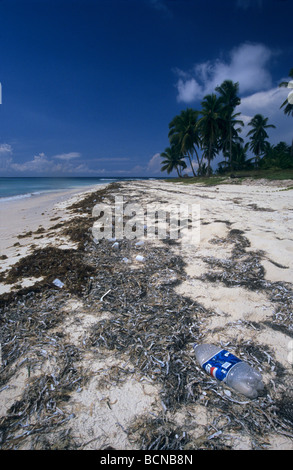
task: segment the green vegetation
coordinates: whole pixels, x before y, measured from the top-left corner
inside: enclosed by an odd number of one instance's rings
[[[293,169],[277,169],[272,168],[268,169],[257,169],[246,171],[242,170],[233,175],[234,177],[230,178],[230,174],[222,175],[216,174],[209,177],[190,177],[170,178],[166,181],[171,182],[179,182],[183,184],[201,184],[207,186],[216,186],[222,184],[229,183],[233,182],[235,184],[240,183],[244,180],[248,178],[258,180],[256,179],[279,180],[288,180],[293,179]],[[290,185],[290,187],[286,189],[293,189]]]
[[[236,171],[238,177],[242,171],[251,174],[257,170],[259,176],[264,171],[268,178],[285,170],[286,178],[290,178],[293,171],[293,140],[291,146],[284,142],[273,145],[268,141],[267,129],[276,127],[268,122],[269,118],[257,113],[248,124],[251,128],[247,134],[249,140],[246,144],[240,135],[245,124],[239,119],[240,113],[235,113],[235,109],[242,102],[238,95],[239,89],[239,83],[234,83],[230,80],[226,80],[219,86],[215,88],[216,92],[205,96],[201,103],[201,111],[188,108],[173,118],[169,124],[169,136],[170,147],[160,154],[163,159],[161,171],[166,171],[169,175],[173,170],[177,170],[178,178],[182,178],[182,171],[187,168],[187,162],[190,166],[194,178],[188,178],[188,184],[195,178],[197,182],[204,177],[210,178],[213,173],[210,162],[219,154],[223,155],[224,160],[219,163],[215,174],[224,177]],[[293,117],[293,106],[288,99],[280,106],[289,117]],[[289,87],[289,82],[281,82],[279,87]],[[293,68],[288,75],[293,78]],[[248,158],[249,150],[253,155]],[[194,156],[197,160],[194,166]],[[187,183],[187,179],[183,181]]]

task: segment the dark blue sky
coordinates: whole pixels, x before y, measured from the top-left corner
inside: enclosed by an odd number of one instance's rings
[[[168,124],[174,116],[187,107],[199,109],[201,99],[224,79],[229,78],[239,82],[242,102],[240,109],[247,121],[257,112],[264,114],[278,127],[271,135],[273,141],[285,140],[290,144],[292,123],[279,109],[279,105],[286,96],[286,90],[278,90],[277,86],[293,66],[293,45],[292,32],[293,0],[50,0],[0,0],[0,81],[2,85],[2,103],[0,107],[0,176],[161,176],[159,155],[168,145]]]

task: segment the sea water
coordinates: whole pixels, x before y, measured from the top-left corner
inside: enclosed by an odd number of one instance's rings
[[[9,200],[19,199],[31,197],[43,193],[60,191],[70,189],[75,189],[84,188],[97,185],[110,183],[116,181],[148,179],[150,178],[141,178],[137,177],[131,178],[123,178],[115,177],[111,178],[95,177],[0,177],[0,203]]]

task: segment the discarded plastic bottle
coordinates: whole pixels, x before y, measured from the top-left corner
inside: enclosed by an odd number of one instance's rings
[[[197,359],[203,369],[214,378],[225,383],[236,391],[252,399],[257,397],[264,388],[261,374],[245,362],[226,350],[211,344],[195,344],[194,347],[196,359]]]

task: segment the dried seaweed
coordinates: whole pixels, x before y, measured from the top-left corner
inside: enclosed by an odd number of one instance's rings
[[[19,282],[23,277],[43,276],[44,280],[27,289],[14,288],[12,292],[0,296],[2,360],[0,390],[5,390],[20,371],[26,371],[27,379],[23,394],[0,420],[0,443],[2,449],[81,449],[86,445],[71,432],[73,417],[64,410],[74,391],[86,386],[91,374],[81,366],[88,351],[100,357],[111,353],[118,363],[107,371],[107,384],[114,386],[122,383],[132,374],[139,380],[155,384],[159,391],[161,412],[137,417],[125,432],[136,447],[146,450],[230,449],[229,435],[245,433],[250,436],[253,448],[266,448],[266,434],[273,431],[292,437],[292,399],[288,394],[281,396],[274,390],[286,383],[285,372],[275,359],[274,352],[263,346],[258,347],[250,341],[229,345],[233,352],[269,374],[273,367],[279,380],[257,400],[249,401],[235,395],[226,394],[223,386],[216,383],[199,368],[192,352],[192,343],[201,340],[202,325],[212,313],[198,303],[175,292],[174,287],[186,278],[184,259],[175,252],[176,244],[168,241],[159,245],[148,243],[139,248],[130,240],[119,240],[119,250],[113,250],[111,241],[103,239],[97,244],[91,233],[93,205],[105,198],[112,202],[116,191],[128,198],[127,187],[116,183],[90,195],[70,208],[74,216],[71,220],[57,224],[53,230],[59,230],[71,240],[77,242],[77,249],[63,250],[52,247],[36,250],[2,275],[2,280],[9,283]],[[227,238],[216,242],[232,244],[231,257],[227,259],[204,258],[211,269],[204,278],[206,282],[222,282],[229,286],[240,285],[248,289],[265,290],[276,307],[273,322],[276,328],[283,325],[292,331],[292,286],[281,283],[271,283],[265,280],[265,273],[261,264],[262,252],[246,252],[249,242],[241,231],[231,230]],[[70,343],[62,326],[67,314],[65,304],[74,295],[83,301],[83,310],[96,314],[97,321],[87,333],[80,347]],[[198,405],[205,407],[213,418],[203,427],[201,436],[193,437],[195,413],[192,408]],[[172,418],[180,410],[186,419],[181,425]],[[135,263],[135,256],[138,252],[144,255],[146,262],[141,264]],[[65,284],[61,290],[51,283],[57,277]],[[107,386],[102,375],[99,387]],[[131,263],[131,268],[123,261],[126,257]],[[255,329],[263,326],[250,324]]]
[[[129,430],[129,434],[131,439],[135,440],[139,439],[141,443],[141,450],[184,450],[189,441],[187,433],[173,423],[161,417],[154,419],[149,418],[145,420],[139,419],[136,422]]]
[[[48,247],[41,249],[37,249],[30,255],[22,259],[12,267],[4,278],[5,283],[12,284],[26,277],[39,277],[43,276],[45,278],[43,282],[47,285],[51,284],[56,277],[60,277],[66,285],[69,292],[81,293],[91,274],[94,270],[90,264],[83,261],[81,254],[72,249],[63,250],[53,247]]]
[[[246,248],[250,247],[250,241],[244,236],[242,231],[234,229],[230,231],[226,239],[213,239],[211,243],[221,244],[225,243],[233,245],[230,258],[221,259],[213,257],[206,257],[202,259],[212,268],[202,276],[202,279],[212,282],[220,282],[229,287],[240,286],[253,291],[257,290],[265,292],[271,302],[276,304],[273,317],[272,328],[285,332],[290,336],[293,331],[293,291],[291,283],[269,281],[265,279],[265,270],[262,264],[262,260],[267,257],[263,251],[251,251],[247,252]]]

